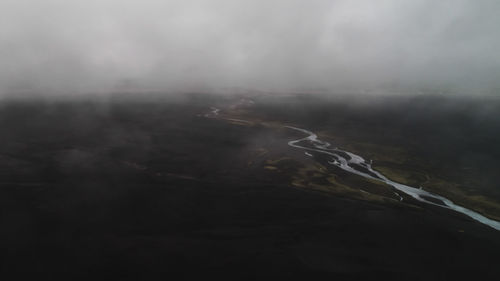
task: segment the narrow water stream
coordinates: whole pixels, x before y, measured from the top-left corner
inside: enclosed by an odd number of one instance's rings
[[[466,215],[479,222],[500,231],[500,222],[488,218],[476,212],[456,204],[444,197],[427,191],[420,188],[416,188],[393,181],[389,179],[382,174],[372,168],[371,164],[366,161],[360,156],[353,153],[336,148],[329,148],[332,146],[327,142],[319,140],[316,134],[305,129],[289,126],[284,127],[301,132],[308,136],[295,140],[289,141],[287,145],[304,150],[308,157],[314,157],[313,152],[325,154],[331,157],[327,164],[336,166],[348,172],[367,178],[379,181],[387,184],[393,187],[399,192],[404,193],[421,202],[453,210]],[[211,111],[203,116],[207,118],[219,118],[220,109],[211,106]],[[238,119],[231,119],[221,118],[229,121],[236,120],[249,123],[249,121]],[[395,192],[402,202],[403,199],[399,193]]]
[[[489,226],[500,231],[500,222],[488,218],[478,213],[458,205],[454,203],[450,200],[442,196],[417,188],[392,181],[371,167],[371,163],[369,163],[359,156],[350,152],[341,150],[337,148],[331,148],[329,143],[318,139],[317,135],[310,131],[296,127],[286,126],[286,128],[296,130],[308,135],[306,137],[288,142],[288,146],[305,150],[310,156],[312,151],[328,155],[332,158],[328,163],[336,166],[348,172],[367,178],[383,182],[393,187],[398,191],[406,194],[421,202],[453,210],[466,215],[479,222]]]

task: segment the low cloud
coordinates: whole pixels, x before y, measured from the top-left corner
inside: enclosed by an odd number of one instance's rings
[[[436,1],[362,0],[357,1],[339,0],[268,0],[264,1],[220,0],[165,1],[155,0],[134,1],[124,0],[44,0],[3,0],[0,4],[0,93],[5,94],[27,91],[60,92],[104,92],[118,89],[165,90],[217,89],[231,87],[278,90],[321,89],[332,91],[343,87],[364,88],[388,86],[493,89],[499,87],[500,67],[500,38],[498,34],[500,2],[487,0],[477,1],[453,0]]]

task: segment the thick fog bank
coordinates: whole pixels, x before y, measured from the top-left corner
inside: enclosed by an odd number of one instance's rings
[[[53,93],[60,94],[105,93],[116,91],[174,91],[215,90],[235,87],[284,92],[288,91],[329,92],[333,90],[346,89],[359,92],[396,87],[410,89],[428,88],[469,94],[498,93],[500,72],[500,38],[498,34],[500,2],[491,0],[474,1],[470,0],[416,1],[384,0],[380,1],[314,0],[310,1],[288,0],[247,1],[241,0],[143,1],[119,0],[2,0],[0,6],[0,95],[20,95],[24,93]]]

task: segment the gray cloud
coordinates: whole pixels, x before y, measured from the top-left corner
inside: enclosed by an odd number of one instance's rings
[[[500,38],[498,34],[500,2],[492,0],[445,0],[441,1],[361,0],[268,0],[264,1],[230,0],[173,0],[169,1],[151,0],[134,1],[128,0],[3,0],[0,4],[0,90],[3,94],[19,91],[106,91],[122,88],[170,90],[208,88],[241,87],[260,89],[334,89],[345,86],[365,87],[389,85],[489,88],[499,87],[500,67]]]

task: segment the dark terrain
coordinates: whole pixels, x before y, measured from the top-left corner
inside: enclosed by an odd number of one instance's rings
[[[292,124],[320,132],[346,147],[392,171],[409,171],[404,180],[421,185],[430,181],[429,188],[458,199],[492,217],[497,216],[496,202],[500,201],[499,171],[500,145],[500,101],[456,100],[438,97],[390,98],[377,104],[332,100],[325,101],[307,96],[288,97],[278,101],[266,96],[254,97],[254,105],[232,106],[239,99],[191,94],[186,100],[151,99],[71,100],[62,101],[24,100],[3,101],[0,105],[0,259],[1,276],[26,277],[75,280],[92,278],[144,280],[157,279],[189,280],[214,277],[236,280],[276,279],[281,280],[462,280],[466,279],[495,280],[500,274],[500,232],[453,212],[411,201],[363,199],[359,196],[299,187],[292,182],[301,169],[312,163],[302,152],[287,146],[287,142],[304,136],[282,128],[281,124]],[[222,108],[221,116],[250,120],[251,124],[204,116],[212,106]],[[338,181],[348,186],[369,185],[365,181],[338,171]],[[368,149],[371,147],[404,151],[397,155]],[[268,166],[280,158],[288,158],[284,163]],[[372,185],[383,196],[385,187]],[[329,185],[328,181],[318,177],[318,184]],[[399,156],[408,161],[391,161]]]

